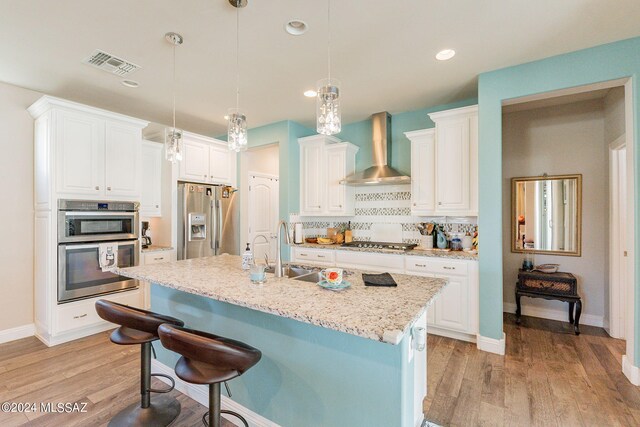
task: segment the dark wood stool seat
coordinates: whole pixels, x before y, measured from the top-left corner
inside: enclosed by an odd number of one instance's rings
[[[185,324],[181,320],[168,316],[106,300],[98,300],[95,305],[98,315],[103,319],[121,326],[112,333],[111,338],[112,342],[122,345],[142,344],[146,342],[151,342],[159,339],[158,332],[158,328],[161,324],[166,323],[182,326]]]
[[[177,353],[182,356],[178,361],[175,368],[176,376],[189,383],[209,385],[209,410],[203,418],[204,425],[221,426],[220,413],[226,413],[236,416],[247,426],[249,425],[241,415],[234,412],[220,409],[220,383],[236,378],[258,363],[263,355],[259,350],[239,341],[204,332],[167,324],[162,324],[157,331],[164,347]],[[207,414],[212,423],[206,423]]]
[[[173,422],[180,413],[180,403],[174,398],[168,395],[151,398],[151,393],[167,393],[173,390],[175,384],[171,377],[161,374],[151,374],[151,353],[153,348],[151,343],[159,339],[158,326],[167,323],[183,327],[184,323],[178,319],[149,311],[105,300],[98,300],[95,305],[98,315],[105,320],[120,325],[110,336],[112,342],[119,345],[141,345],[141,402],[132,404],[114,416],[109,423],[110,427],[129,426],[167,426]],[[173,384],[168,388],[161,390],[151,388],[151,376],[160,376],[168,378]]]

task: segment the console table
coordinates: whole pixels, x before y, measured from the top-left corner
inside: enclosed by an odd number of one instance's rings
[[[581,314],[582,306],[581,299],[577,292],[577,279],[570,273],[562,272],[550,273],[546,273],[535,271],[526,271],[521,269],[519,271],[515,294],[517,307],[516,312],[516,323],[520,324],[521,310],[521,305],[520,298],[523,296],[534,298],[541,298],[549,300],[557,300],[569,303],[569,322],[574,325],[574,330],[576,335],[580,335],[579,326],[579,321]],[[575,322],[574,319],[574,305],[575,307]]]

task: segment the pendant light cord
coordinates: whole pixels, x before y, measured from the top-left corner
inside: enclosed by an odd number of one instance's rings
[[[236,0],[236,9],[237,13],[236,20],[236,58],[237,80],[236,103],[236,108],[239,112],[240,85],[240,77],[239,58],[240,36],[239,37],[240,29],[240,6],[241,0]]]
[[[331,14],[330,12],[331,8],[331,0],[327,0],[327,19],[328,31],[327,45],[328,67],[328,85],[331,85],[331,53],[330,49],[331,41],[331,18],[330,20]]]
[[[174,42],[173,49],[173,75],[172,79],[173,91],[173,130],[175,133],[176,125],[176,45]]]

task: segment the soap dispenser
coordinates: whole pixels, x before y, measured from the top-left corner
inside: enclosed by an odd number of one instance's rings
[[[245,252],[243,253],[242,260],[242,269],[245,270],[249,270],[253,264],[254,262],[254,257],[249,244],[247,242]]]

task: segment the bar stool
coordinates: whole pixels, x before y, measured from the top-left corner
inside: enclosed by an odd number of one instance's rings
[[[262,355],[260,351],[241,342],[207,333],[168,324],[162,324],[157,331],[164,347],[182,355],[175,367],[176,376],[189,383],[209,385],[209,408],[202,418],[203,422],[206,426],[221,427],[221,413],[229,414],[238,418],[248,427],[247,421],[239,414],[233,411],[221,410],[221,400],[220,383],[225,382],[239,376],[258,363]]]
[[[180,413],[180,403],[174,398],[167,395],[151,398],[150,393],[167,393],[173,390],[175,383],[173,379],[165,374],[151,374],[151,361],[152,341],[159,340],[158,327],[162,324],[185,325],[181,320],[171,317],[105,300],[98,300],[95,305],[98,315],[105,320],[120,325],[110,336],[111,342],[121,345],[141,345],[141,402],[132,404],[113,417],[109,423],[111,427],[128,426],[167,426],[173,422]],[[151,389],[151,376],[159,376],[168,378],[172,384],[168,389]]]

